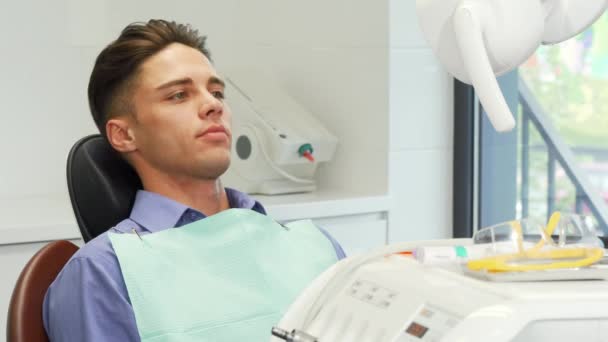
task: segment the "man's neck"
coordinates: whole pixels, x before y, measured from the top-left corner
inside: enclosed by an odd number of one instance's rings
[[[147,191],[157,193],[183,204],[202,213],[207,216],[213,215],[219,212],[230,208],[226,192],[219,179],[211,180],[204,180],[188,178],[171,177],[167,176],[156,175],[153,177],[142,177],[143,188]]]

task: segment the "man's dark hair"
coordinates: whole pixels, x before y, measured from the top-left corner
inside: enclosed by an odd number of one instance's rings
[[[88,96],[90,109],[95,123],[104,138],[106,138],[105,125],[109,119],[126,111],[132,110],[131,103],[131,86],[140,65],[149,58],[173,43],[180,43],[198,50],[210,60],[210,52],[205,48],[206,36],[200,36],[198,32],[189,25],[180,24],[163,20],[150,20],[146,23],[134,23],[127,26],[121,33],[117,40],[108,45],[97,57],[88,85]]]

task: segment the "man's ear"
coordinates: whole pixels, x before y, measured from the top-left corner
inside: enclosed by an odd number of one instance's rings
[[[108,120],[106,124],[106,132],[107,138],[112,147],[119,152],[124,153],[135,151],[137,147],[135,139],[131,125],[127,117],[119,117]]]

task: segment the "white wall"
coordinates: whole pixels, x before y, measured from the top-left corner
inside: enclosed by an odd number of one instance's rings
[[[390,16],[389,82],[390,150],[389,164],[390,174],[389,192],[394,202],[389,215],[389,242],[412,240],[447,238],[452,235],[452,183],[453,129],[453,81],[440,66],[425,41],[418,26],[415,8],[416,0],[389,0]]]

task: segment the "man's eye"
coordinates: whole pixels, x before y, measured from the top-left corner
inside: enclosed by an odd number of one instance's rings
[[[186,93],[182,91],[180,92],[178,92],[170,96],[170,99],[173,100],[182,100],[186,98]]]
[[[218,99],[224,99],[225,97],[223,92],[219,91],[214,91],[213,90],[212,95]]]

